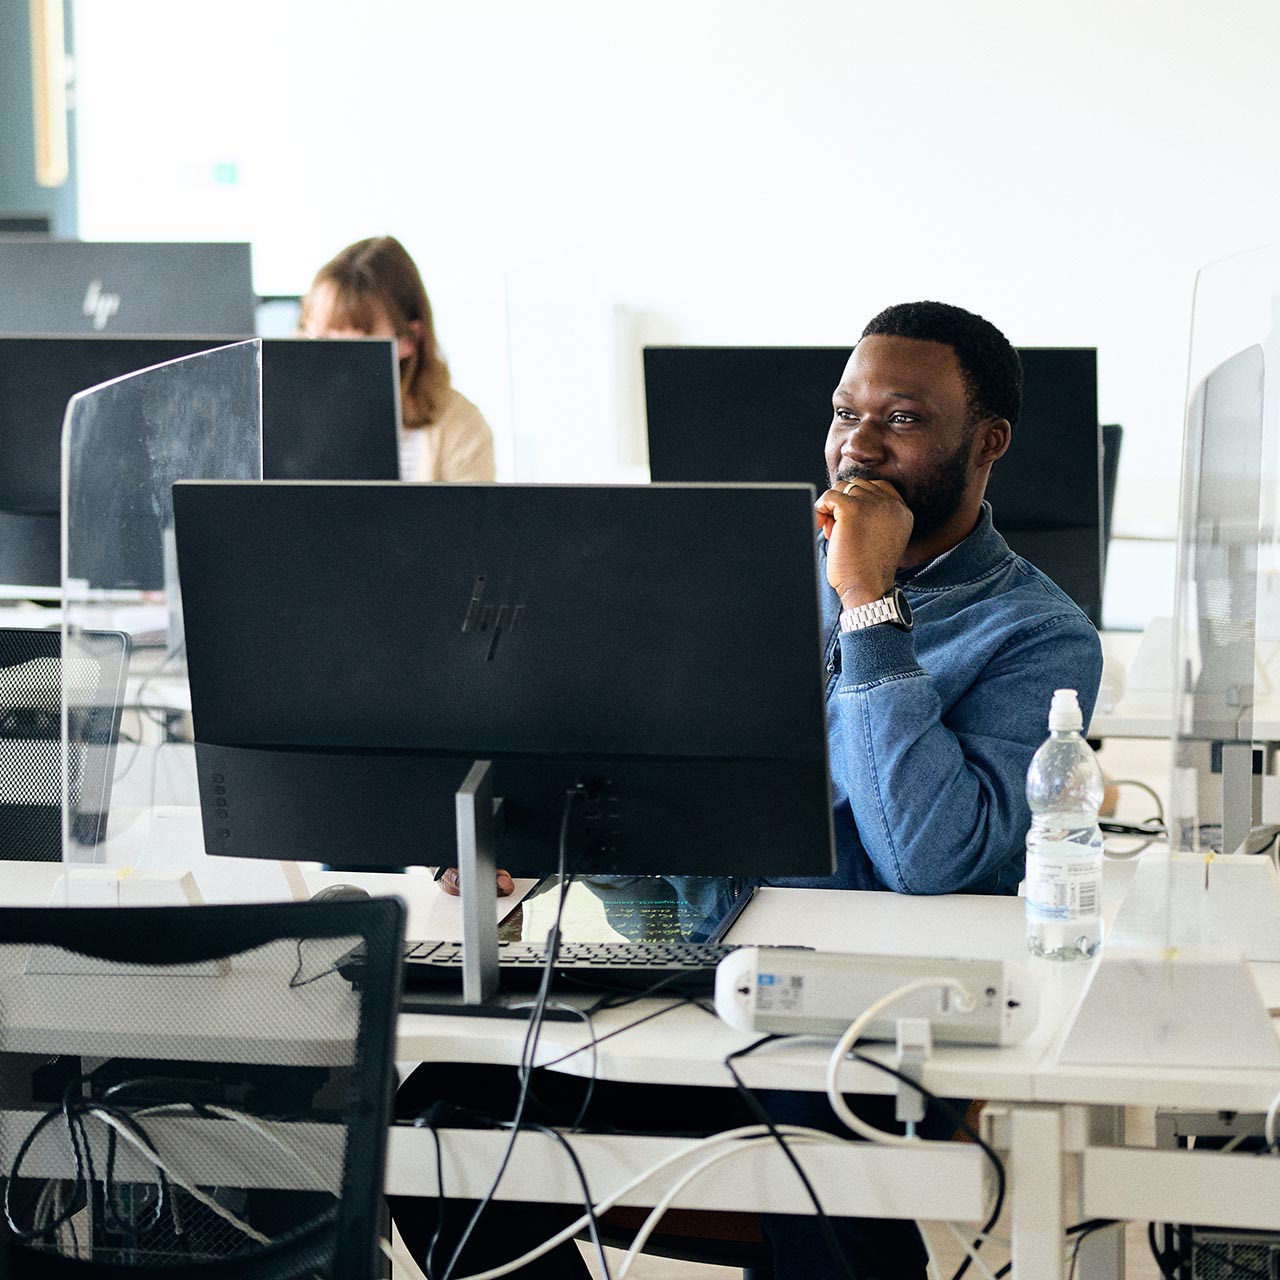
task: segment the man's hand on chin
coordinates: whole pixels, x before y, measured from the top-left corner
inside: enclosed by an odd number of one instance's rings
[[[847,609],[879,599],[890,592],[913,530],[914,516],[892,484],[883,480],[856,479],[837,483],[820,497],[815,506],[818,524],[827,538],[827,579]]]

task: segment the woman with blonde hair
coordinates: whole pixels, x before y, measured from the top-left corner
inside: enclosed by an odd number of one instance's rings
[[[400,455],[402,480],[491,482],[495,480],[493,434],[478,408],[451,385],[448,367],[437,346],[430,305],[418,268],[400,242],[390,235],[361,240],[345,248],[319,270],[302,304],[299,327],[306,336],[320,338],[368,336],[396,338],[401,375],[402,425]]]

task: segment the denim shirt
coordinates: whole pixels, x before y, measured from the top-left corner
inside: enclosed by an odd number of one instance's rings
[[[916,620],[911,633],[886,624],[847,634],[838,631],[839,598],[826,582],[826,541],[820,536],[819,572],[824,621],[828,728],[837,864],[835,877],[772,879],[771,885],[884,890],[918,894],[961,892],[1013,894],[1023,876],[1026,832],[1031,819],[1023,788],[1031,756],[1048,735],[1047,713],[1055,688],[1076,688],[1087,726],[1101,681],[1102,657],[1099,636],[1085,614],[1046,576],[1012,551],[992,525],[990,506],[984,503],[978,526],[964,541],[909,576],[899,575]]]

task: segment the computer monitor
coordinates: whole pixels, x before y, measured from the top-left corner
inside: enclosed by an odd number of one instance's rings
[[[823,446],[831,418],[831,398],[849,355],[848,347],[645,347],[644,365],[651,478],[656,481],[800,481],[826,487]],[[1101,449],[1097,412],[1096,350],[1089,348],[1019,348],[1025,378],[1023,411],[1008,453],[992,468],[987,493],[997,527],[1012,547],[1048,574],[1100,626],[1103,564]]]
[[[36,594],[55,594],[59,586],[60,440],[68,400],[79,391],[135,371],[238,340],[233,338],[16,337],[0,337],[0,582]],[[270,478],[339,479],[394,479],[398,477],[399,375],[394,342],[388,339],[345,339],[320,342],[295,337],[262,340],[263,474]],[[157,560],[140,583],[101,582],[91,586],[160,588],[164,578],[157,537]]]
[[[210,335],[254,334],[254,300],[249,243],[95,242],[59,239],[0,239],[0,334],[65,334],[80,333]]]
[[[490,816],[476,762],[493,762],[487,777],[502,809],[491,855],[516,874],[554,873],[567,793],[582,787],[568,840],[570,872],[758,876],[831,874],[834,866],[812,490],[806,486],[535,486],[191,482],[174,487],[175,526],[205,845],[209,854],[388,865],[465,863],[466,832],[459,838],[458,795],[479,794],[468,821]]]
[[[52,229],[52,218],[49,214],[32,213],[0,212],[0,235],[50,236]]]
[[[399,478],[400,382],[396,344],[392,339],[368,338],[317,340],[279,337],[263,339],[262,405],[263,477],[267,479],[350,480],[395,480]]]

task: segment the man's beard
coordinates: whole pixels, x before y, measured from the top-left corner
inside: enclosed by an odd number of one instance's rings
[[[973,438],[970,434],[951,455],[938,461],[929,473],[917,479],[909,487],[896,480],[889,481],[898,492],[914,517],[911,539],[915,541],[929,537],[936,533],[953,517],[960,506],[968,484],[970,446]],[[853,464],[848,464],[838,469],[833,481],[837,486],[855,479],[877,479],[875,469]]]

